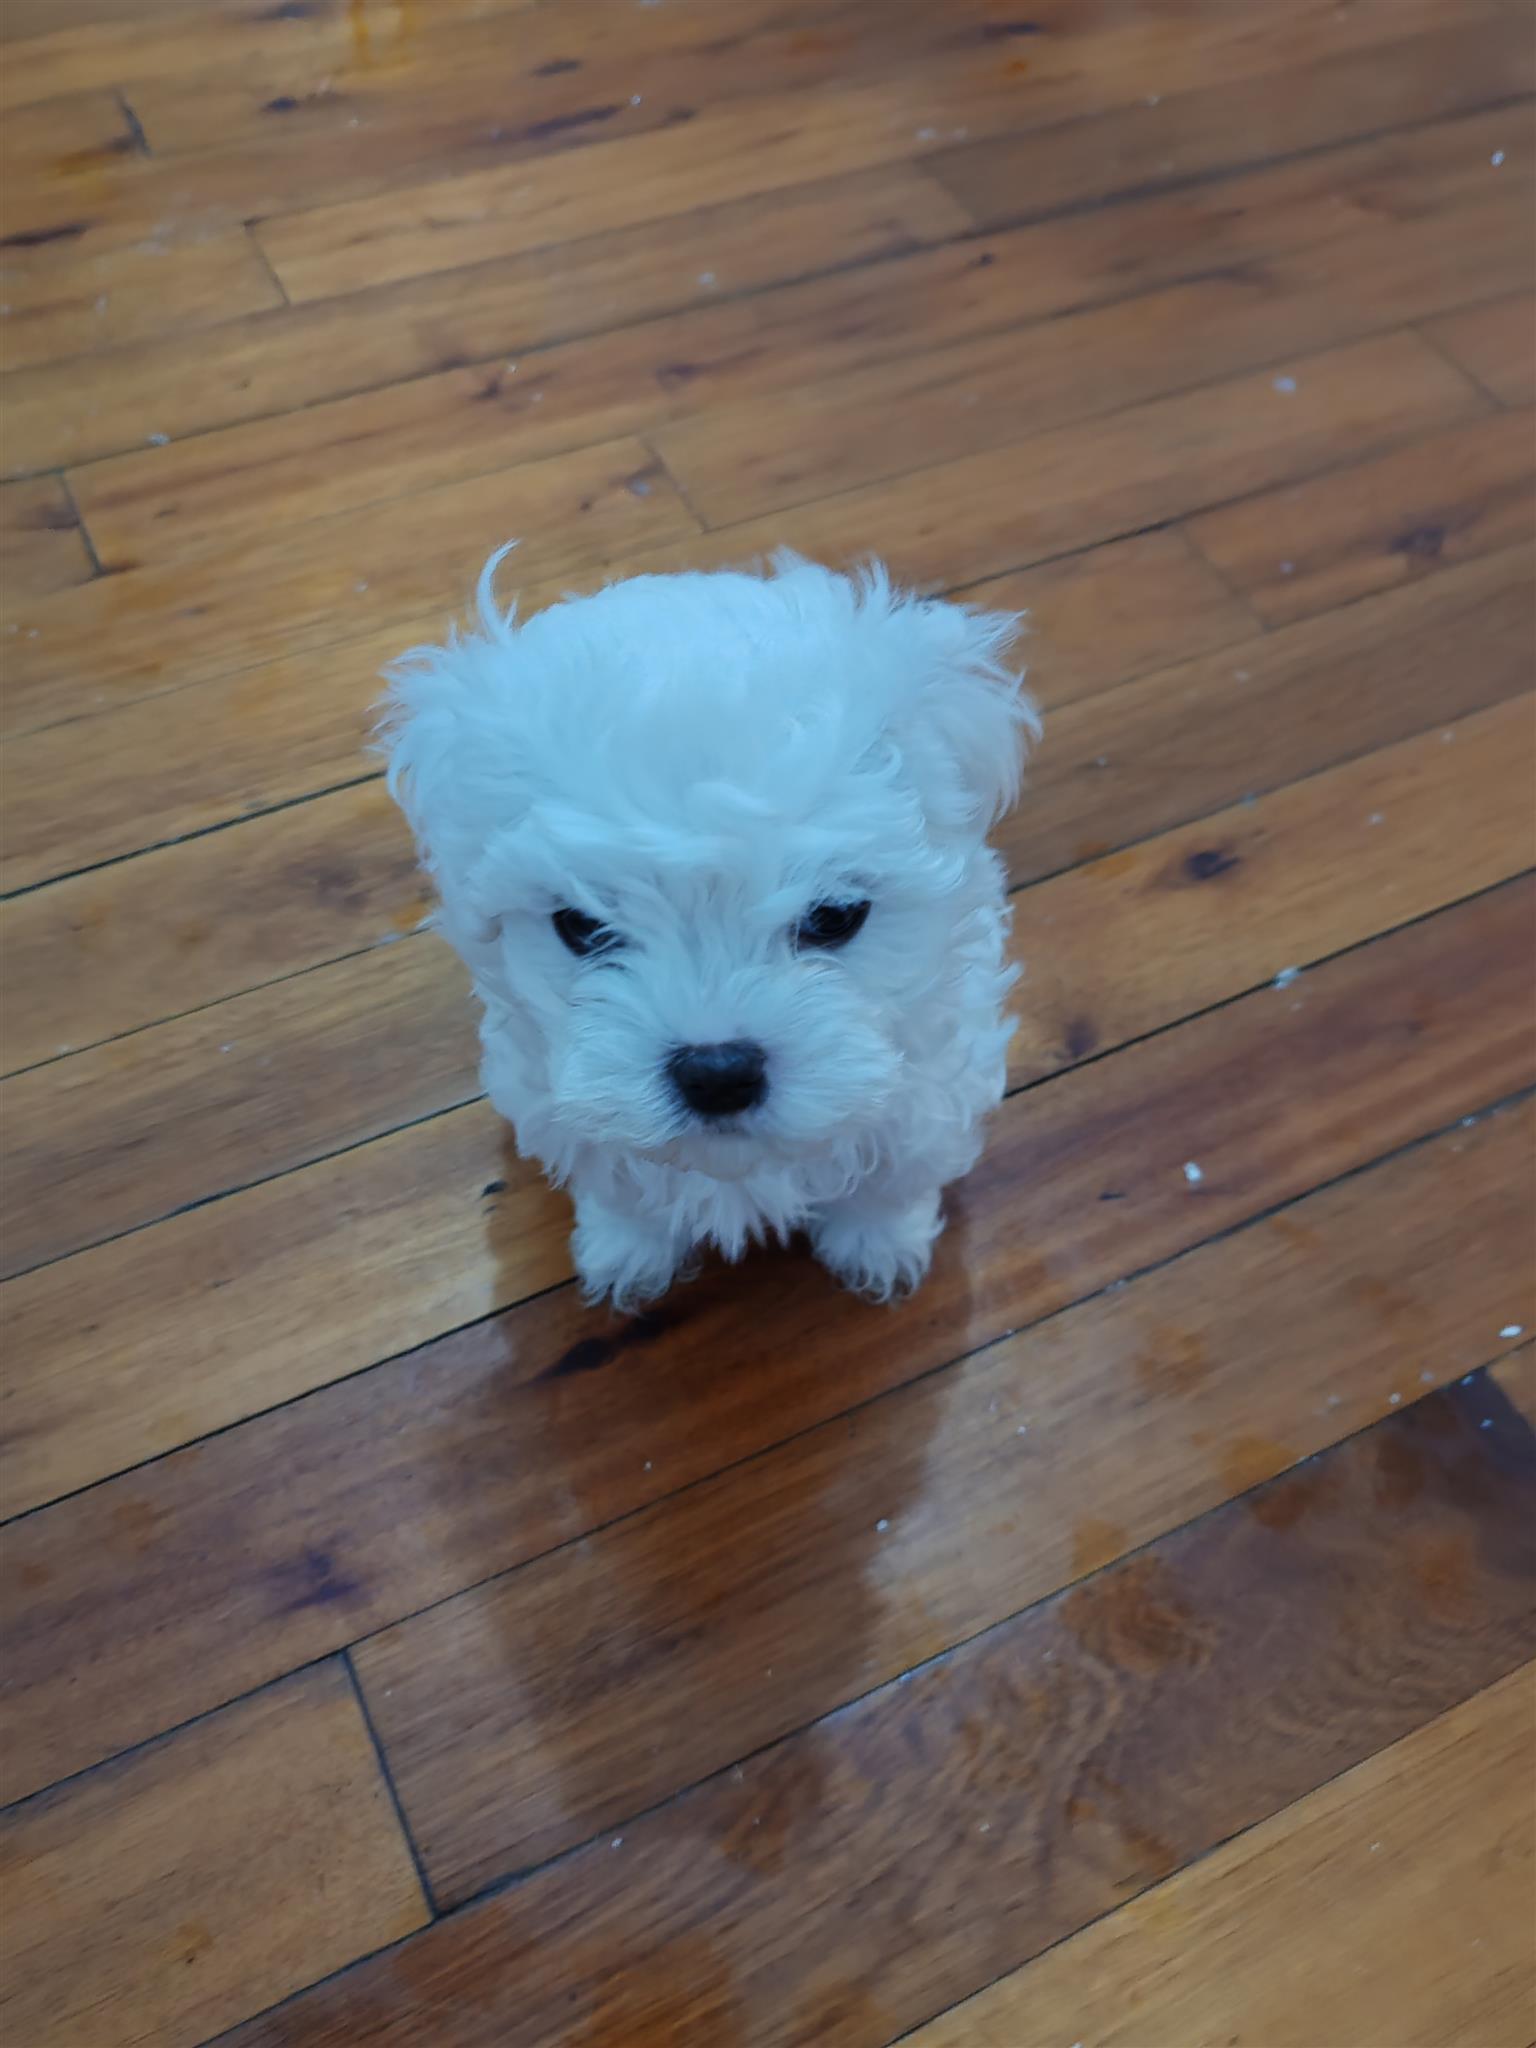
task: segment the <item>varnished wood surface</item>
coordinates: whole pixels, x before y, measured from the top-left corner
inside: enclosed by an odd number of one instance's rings
[[[24,2048],[312,2044],[574,2048],[1071,2048],[1527,2048],[1536,2032],[1536,1274],[1535,126],[1530,16],[1508,1],[1053,1],[1027,18],[996,0],[299,0],[8,0],[0,17],[0,965],[0,2025]],[[452,614],[485,552],[516,532],[525,603],[623,571],[734,563],[785,543],[1028,613],[1047,738],[1001,838],[1026,962],[1007,1100],[917,1299],[891,1311],[849,1300],[795,1248],[716,1271],[628,1323],[575,1300],[563,1199],[541,1186],[479,1095],[469,1006],[364,739],[378,666]]]

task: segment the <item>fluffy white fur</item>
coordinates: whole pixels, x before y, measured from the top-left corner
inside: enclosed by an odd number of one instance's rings
[[[1024,736],[1038,730],[1033,707],[1003,662],[1019,621],[897,592],[878,566],[850,578],[785,554],[765,572],[641,576],[519,620],[494,599],[495,555],[479,578],[477,630],[408,653],[392,668],[382,730],[391,780],[442,900],[438,924],[467,964],[481,1001],[484,1085],[528,1154],[575,1196],[575,1259],[587,1293],[629,1306],[662,1293],[705,1244],[735,1259],[752,1239],[806,1229],[822,1261],[851,1286],[883,1299],[920,1281],[941,1227],[940,1192],[978,1157],[982,1119],[1002,1095],[1007,1041],[1004,872],[985,835],[1017,793]],[[768,1096],[744,1117],[709,1123],[686,1109],[670,1085],[666,1061],[678,1046],[755,1040],[768,1054]],[[814,905],[868,899],[868,922],[841,951],[797,947],[796,928]],[[572,958],[551,921],[566,906],[610,928],[619,943],[591,959]]]

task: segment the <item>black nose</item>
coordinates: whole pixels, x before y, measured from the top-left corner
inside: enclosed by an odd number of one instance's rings
[[[740,1040],[717,1044],[695,1045],[679,1048],[668,1061],[668,1072],[678,1096],[689,1109],[704,1117],[725,1118],[745,1113],[761,1102],[766,1093],[766,1056],[759,1044]]]

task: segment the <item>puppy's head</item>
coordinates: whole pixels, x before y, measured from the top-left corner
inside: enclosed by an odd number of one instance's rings
[[[872,1127],[920,1037],[925,1001],[949,970],[988,828],[1014,795],[1032,708],[1001,661],[1018,622],[897,593],[879,568],[851,578],[787,556],[766,572],[639,577],[518,621],[494,602],[494,557],[480,580],[477,631],[407,655],[392,669],[383,730],[391,780],[442,898],[441,924],[491,1001],[508,1006],[537,1065],[538,1111],[568,1142],[616,1145],[730,1178],[767,1154],[788,1159]]]

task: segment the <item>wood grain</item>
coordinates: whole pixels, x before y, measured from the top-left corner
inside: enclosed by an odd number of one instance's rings
[[[1438,2048],[1445,2042],[1475,2040],[1489,2048],[1527,2048],[1536,1967],[1527,1908],[1536,1874],[1530,1810],[1509,1791],[1528,1774],[1536,1670],[1527,1666],[1350,1771],[911,2036],[912,2048],[1053,2048],[1076,2030],[1106,2048],[1166,2038],[1194,2048],[1223,2048],[1252,2028],[1269,2048],[1313,2048],[1322,2012],[1330,2029],[1367,2048]]]
[[[1166,398],[1019,442],[867,484],[728,528],[624,557],[624,571],[739,563],[786,544],[837,563],[879,553],[899,576],[940,586],[974,582],[1316,473],[1409,438],[1392,424],[1406,406],[1429,424],[1456,416],[1468,395],[1430,369],[1415,337],[1402,333],[1340,347],[1312,359],[1313,425],[1281,405],[1268,370]],[[526,593],[533,603],[558,594],[548,589]]]
[[[32,1786],[601,1524],[1347,1174],[1536,1080],[1530,1025],[1530,889],[1523,885],[1444,914],[1315,971],[1299,1010],[1266,991],[1011,1100],[980,1169],[959,1193],[926,1290],[893,1316],[847,1297],[799,1253],[716,1274],[627,1325],[561,1291],[63,1504],[8,1532],[41,1571],[17,1591],[24,1653],[7,1658],[22,1696],[0,1757]],[[526,1182],[492,1153],[490,1122],[464,1112],[350,1156],[354,1180],[306,1203],[317,1169],[63,1264],[0,1289],[14,1359],[34,1361],[34,1382],[13,1371],[9,1504],[18,1507],[172,1446],[348,1369],[370,1342],[400,1345],[450,1271],[487,1285],[481,1230],[506,1247],[528,1228]],[[196,1330],[181,1305],[200,1274],[242,1255],[259,1269],[200,1300]],[[335,1275],[363,1262],[394,1196],[396,1250],[338,1292]],[[299,1246],[287,1271],[265,1259],[261,1228],[277,1212]],[[483,1139],[482,1182],[444,1146],[456,1129]],[[262,1304],[238,1357],[230,1286]],[[124,1572],[112,1528],[144,1530],[143,1568]],[[1430,1188],[1477,1166],[1472,1151],[1427,1166]],[[1510,1228],[1525,1228],[1502,1162],[1494,1177]],[[97,1298],[114,1303],[110,1353],[90,1326]],[[1495,1331],[1522,1315],[1503,1298],[1483,1304]],[[53,1629],[63,1601],[81,1636]],[[1205,1176],[1193,1192],[1181,1169],[1193,1157]]]
[[[702,189],[721,200],[934,151],[944,144],[1034,121],[1094,111],[1138,96],[1154,63],[1167,90],[1255,77],[1293,62],[1325,33],[1331,56],[1396,40],[1437,13],[1436,0],[1363,0],[1342,18],[1321,0],[1308,0],[1285,17],[1218,8],[1208,2],[1187,10],[1192,33],[1173,40],[1153,22],[1102,20],[1091,38],[1051,37],[1028,73],[1028,114],[1020,114],[1025,81],[989,43],[924,65],[918,104],[906,79],[858,81],[823,93],[782,93],[706,109],[676,129],[659,128],[561,153],[272,219],[259,236],[287,293],[298,301],[457,265],[686,210]]]
[[[62,262],[54,245],[7,254],[5,265],[6,316],[0,328],[0,361],[6,371],[106,350],[168,331],[184,332],[284,304],[283,295],[255,243],[243,229],[180,242],[168,233],[95,249],[88,234],[66,244]]]
[[[1175,1264],[629,1519],[405,1622],[358,1647],[357,1670],[439,1904],[469,1897],[504,1871],[534,1867],[1071,1583],[1444,1383],[1500,1346],[1489,1303],[1512,1319],[1536,1302],[1521,1248],[1536,1220],[1536,1205],[1509,1200],[1524,1175],[1536,1123],[1526,1111],[1497,1120],[1459,1155],[1446,1139],[1429,1148],[1478,1213],[1458,1218],[1452,1235],[1392,1199],[1427,1194],[1428,1151],[1340,1187]],[[1114,1522],[1085,1513],[1085,1502],[1113,1506]]]
[[[365,128],[373,146],[388,140],[402,163],[485,154],[474,145],[494,127],[499,160],[648,131],[680,109],[712,110],[747,96],[828,88],[920,69],[976,41],[981,25],[997,26],[985,0],[957,0],[940,12],[916,0],[733,0],[725,33],[719,6],[680,0],[655,24],[636,22],[632,0],[585,0],[585,4],[529,9],[513,34],[496,14],[435,24],[429,35],[404,24],[391,36],[385,21],[339,64],[325,53],[297,52],[263,63],[211,69],[188,79],[147,78],[135,94],[135,106],[157,154],[268,144],[279,129],[304,153],[322,187],[345,187],[353,174],[342,145]],[[1069,49],[1084,38],[1067,10],[1058,10],[1057,22]]]
[[[13,1463],[0,1456],[0,1485],[11,1514],[375,1361],[570,1277],[566,1205],[525,1170],[506,1183],[503,1199],[485,1192],[508,1174],[504,1128],[486,1104],[476,1103],[160,1223],[151,1235],[130,1234],[4,1283],[0,1322],[31,1367],[11,1377],[0,1397]],[[76,1366],[62,1378],[47,1361],[67,1358]]]
[[[409,644],[408,634],[390,625],[377,633],[256,666],[234,676],[165,693],[14,736],[6,742],[7,800],[0,822],[0,883],[8,893],[376,775],[379,763],[367,750],[382,668]]]
[[[141,2041],[188,2048],[252,2010],[423,1924],[427,1909],[345,1669],[334,1662],[297,1677],[0,1817],[0,1853],[8,1918],[0,2006],[13,2037],[33,2048],[83,2048],[86,2043]]]
[[[259,442],[242,444],[248,460],[275,461],[292,448],[282,416],[289,410],[537,348],[774,285],[942,240],[965,222],[957,204],[920,171],[897,164],[839,179],[806,182],[770,196],[708,206],[660,223],[645,223],[548,249],[224,325],[192,339],[117,350],[96,369],[91,410],[74,405],[72,372],[40,370],[14,376],[0,392],[0,419],[6,424],[6,462],[20,470],[141,449],[144,421],[153,411],[174,443],[193,433],[264,417],[280,441],[268,456]]]
[[[1126,839],[1155,831],[1436,720],[1448,720],[1520,688],[1529,676],[1532,580],[1519,552],[1464,567],[1318,626],[1306,625],[1168,678],[1186,692],[1184,709],[1171,720],[1167,682],[1128,686],[1111,702],[1063,707],[1033,777],[1031,798],[1006,827],[1003,841],[1015,879],[1027,879],[1107,848],[1105,821],[1113,816]],[[67,881],[6,906],[0,924],[13,960],[30,964],[7,988],[7,1049],[14,1066],[52,1056],[84,1035],[123,1031],[408,929],[425,908],[404,832],[377,789],[360,789],[247,826],[204,845],[166,849],[132,865]],[[932,495],[924,519],[939,549],[960,546],[954,526],[935,521]],[[1189,702],[1204,703],[1198,752],[1191,752]],[[989,514],[973,495],[962,503],[986,527]],[[1476,665],[1464,661],[1470,630],[1480,651]],[[1178,780],[1166,775],[1170,747],[1181,763]],[[1315,722],[1303,706],[1326,706],[1327,719]],[[911,503],[911,483],[901,484],[897,507]],[[1273,721],[1282,693],[1292,711]]]
[[[626,550],[696,530],[695,520],[642,443],[621,440],[310,525],[161,569],[149,568],[101,577],[84,590],[44,597],[18,611],[7,699],[8,730],[23,730],[356,635],[395,619],[435,615],[439,629],[460,610],[484,555],[506,540],[519,539],[522,573],[557,577],[607,562]]]
[[[249,822],[207,841],[149,852],[133,863],[107,867],[16,898],[0,908],[0,937],[10,969],[3,998],[5,1061],[14,1070],[133,1030],[349,952],[394,940],[415,929],[430,907],[407,830],[379,781]]]
[[[1459,561],[1536,538],[1536,418],[1528,412],[1511,417],[1503,414],[1451,428],[1342,472],[1223,508],[1190,522],[1188,533],[1234,588],[1270,623],[1283,623],[1327,610]]]
[[[1536,297],[1516,295],[1483,305],[1467,308],[1426,324],[1430,338],[1501,401],[1515,406],[1536,404]]]
[[[999,835],[1015,884],[1055,872],[1434,725],[1441,726],[1526,688],[1536,607],[1530,551],[1515,549],[1357,604],[1325,619],[1309,620],[1059,709],[1029,776],[1028,794]]]
[[[920,356],[924,350],[1111,298],[1117,308],[1079,329],[1080,349],[1115,347],[1122,377],[1137,366],[1124,337],[1139,315],[1124,303],[1131,291],[1360,229],[1381,206],[1411,217],[1404,225],[1348,235],[1353,255],[1288,306],[1282,278],[1267,292],[1240,276],[1205,288],[1225,323],[1208,344],[1217,363],[1283,320],[1292,343],[1315,345],[1382,325],[1381,300],[1425,312],[1470,289],[1457,281],[1478,259],[1434,221],[1473,195],[1488,199],[1483,160],[1507,119],[1455,123],[1329,155],[1325,169],[1312,163],[1255,173],[1241,181],[1242,197],[1177,195],[991,238],[982,250],[967,242],[829,274],[764,297],[716,305],[532,352],[527,314],[502,286],[503,358],[419,378],[404,389],[362,390],[281,421],[266,420],[163,450],[141,450],[74,473],[99,548],[110,562],[158,559],[236,532],[257,532],[271,516],[310,517],[482,472],[498,460],[525,460],[607,434],[638,433],[772,390],[792,394],[846,368]],[[824,229],[795,187],[782,220],[761,201],[753,221],[718,220],[716,239],[693,244],[703,301],[740,291],[736,247],[769,226],[768,242],[820,247]],[[441,332],[444,312],[425,325],[420,299],[350,316],[362,335],[327,333],[330,374],[373,339],[381,312],[406,335]],[[903,209],[924,223],[917,242],[934,239],[938,187],[926,183]],[[1518,243],[1506,236],[1473,277],[1519,275]],[[1156,334],[1149,335],[1142,393],[1157,389]],[[204,365],[173,399],[181,407],[208,382]],[[269,334],[263,375],[290,351]],[[690,250],[658,252],[672,279]],[[455,309],[455,334],[472,341],[473,316]],[[1085,362],[1082,406],[1091,408],[1094,388]],[[314,348],[296,376],[313,376]]]
[[[66,865],[86,866],[341,784],[376,767],[362,749],[376,675],[405,646],[406,634],[394,626],[360,641],[303,654],[218,682],[16,737],[7,745],[7,800],[0,818],[0,887],[15,889],[47,880]],[[967,600],[1031,612],[1032,688],[1048,707],[1252,632],[1253,616],[1179,536],[1150,533],[969,590]]]
[[[82,583],[95,573],[74,506],[61,480],[53,476],[0,485],[0,613],[20,600]]]
[[[1312,1462],[974,1641],[415,1939],[399,1956],[359,1967],[238,2033],[239,2048],[430,2039],[446,2048],[583,2039],[586,2044],[883,2042],[1503,1677],[1536,1652],[1530,1585],[1536,1446],[1528,1423],[1479,1378],[1423,1400]],[[879,1531],[868,1529],[863,1572],[879,1600]]]
[[[1020,1027],[1009,1049],[1009,1081],[1016,1084],[1091,1057],[1265,981],[1276,980],[1276,1001],[1306,1002],[1297,969],[1495,884],[1531,865],[1530,794],[1536,783],[1536,697],[1526,694],[1461,723],[1432,731],[1054,877],[1015,898],[1016,952],[1031,966],[1019,999]]]
[[[1071,423],[1199,385],[1211,387],[1259,364],[1276,365],[1292,382],[1277,384],[1274,372],[1243,387],[1244,412],[1258,414],[1288,397],[1296,431],[1306,430],[1308,407],[1338,404],[1337,388],[1313,391],[1313,353],[1392,324],[1426,294],[1440,303],[1463,292],[1463,264],[1474,277],[1509,275],[1511,217],[1500,206],[1414,224],[1399,237],[1379,230],[1268,263],[1260,284],[1244,272],[1196,279],[1152,295],[1016,333],[1003,333],[841,377],[775,404],[771,433],[760,410],[746,406],[712,411],[656,435],[657,449],[709,524],[722,526],[902,471],[1017,441],[1033,487],[1052,490],[1052,450],[1068,438]],[[1465,394],[1441,385],[1447,419],[1472,411]],[[1426,389],[1404,398],[1409,414],[1433,400]],[[1092,463],[1092,436],[1084,433],[1084,459]],[[903,421],[899,438],[888,431],[893,414]],[[1039,435],[1042,420],[1055,422],[1051,435]]]
[[[475,1015],[467,980],[445,946],[424,937],[350,957],[10,1077],[0,1087],[7,1171],[0,1179],[0,1275],[16,1272],[341,1150],[471,1099],[479,1093]],[[82,1206],[78,1190],[88,1185],[92,1201]]]
[[[1315,37],[1296,69],[1187,89],[1163,66],[1149,67],[1140,93],[1114,118],[1022,126],[1020,131],[944,153],[933,167],[981,226],[997,226],[1040,211],[1043,193],[1057,206],[1176,185],[1317,149],[1322,146],[1504,101],[1531,90],[1533,56],[1512,11],[1498,11],[1455,21],[1400,18],[1402,33],[1383,46],[1322,51]]]

